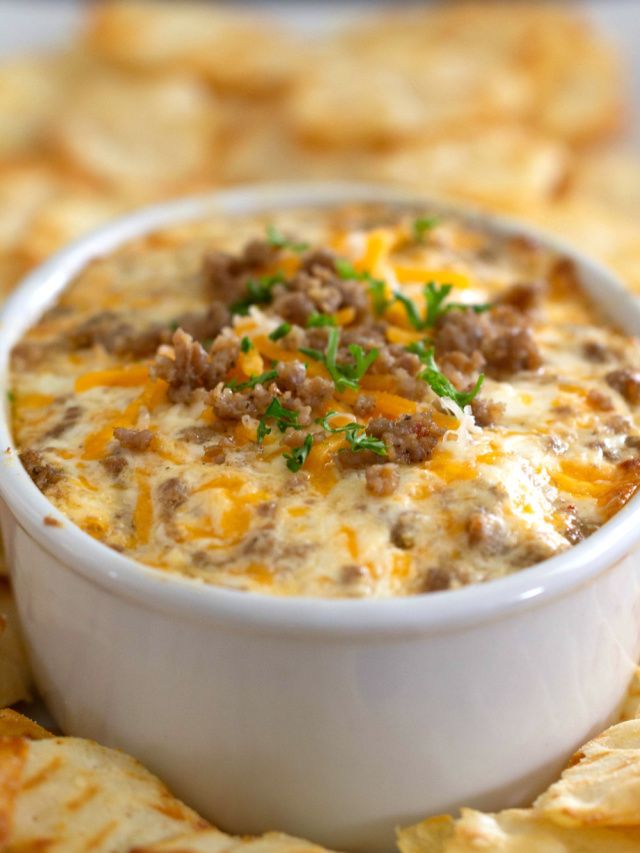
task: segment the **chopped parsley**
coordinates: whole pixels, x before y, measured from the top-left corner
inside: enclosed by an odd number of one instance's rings
[[[439,397],[452,399],[461,409],[471,403],[479,392],[484,381],[484,374],[480,374],[473,388],[467,392],[458,391],[450,381],[439,369],[436,363],[433,346],[426,350],[423,342],[410,345],[409,351],[416,353],[426,367],[419,375],[432,389]]]
[[[288,249],[297,253],[301,253],[309,249],[309,244],[305,242],[300,242],[289,239],[273,225],[269,224],[266,229],[267,235],[267,241],[272,247],[282,249]]]
[[[414,220],[412,229],[415,242],[422,242],[428,232],[429,232],[439,224],[440,220],[437,216],[432,216],[430,217],[420,217]]]
[[[283,456],[286,461],[287,468],[294,473],[297,473],[304,465],[312,448],[314,440],[312,434],[307,435],[303,444],[301,447],[295,448],[289,453],[284,453]]]
[[[274,419],[280,432],[285,432],[287,428],[301,429],[298,412],[285,407],[274,397],[270,403],[259,423],[257,431],[257,440],[260,445],[263,441],[265,436],[272,432],[271,428],[267,426],[266,419]]]
[[[9,390],[6,392],[6,396],[7,400],[11,403],[14,403],[16,400],[16,396],[14,392],[15,391]]]
[[[280,272],[273,275],[261,277],[257,279],[251,279],[247,282],[245,295],[239,300],[231,305],[230,309],[232,314],[247,315],[252,305],[262,305],[269,304],[272,300],[273,296],[272,292],[275,285],[285,281],[284,276]]]
[[[359,382],[380,353],[377,348],[372,348],[367,355],[358,344],[351,344],[348,349],[354,360],[355,364],[338,364],[336,360],[340,336],[340,329],[333,327],[329,329],[327,346],[324,353],[318,350],[301,347],[300,352],[319,362],[323,363],[330,375],[338,392],[348,389],[358,390]]]
[[[361,272],[355,269],[352,263],[345,259],[337,259],[335,263],[336,270],[341,279],[348,280],[364,281],[368,282],[368,289],[372,300],[374,311],[377,316],[381,316],[391,302],[386,297],[386,283],[381,279],[374,278],[369,272]]]
[[[290,323],[286,322],[283,322],[272,331],[269,335],[269,339],[273,341],[277,341],[286,336],[290,332],[292,327]]]
[[[329,422],[331,418],[339,413],[331,411],[323,418],[317,419],[317,423],[321,425],[324,430],[333,434],[340,433],[344,433],[350,449],[353,451],[360,451],[369,450],[380,456],[387,456],[387,451],[384,442],[380,439],[370,436],[366,434],[366,427],[362,424],[355,422],[350,422],[340,427],[332,427]]]
[[[249,388],[253,388],[260,384],[264,384],[278,377],[277,370],[273,369],[252,377],[248,380],[239,384],[237,379],[232,379],[230,382],[226,383],[226,387],[234,391],[241,391]]]
[[[245,354],[249,352],[253,347],[252,341],[248,336],[244,336],[241,340],[240,344],[240,348],[241,352]]]
[[[410,324],[418,330],[433,328],[441,317],[453,310],[462,310],[469,309],[478,314],[488,310],[493,306],[489,303],[474,304],[456,303],[444,304],[454,286],[450,284],[439,285],[433,281],[424,285],[423,292],[425,303],[425,311],[422,317],[415,303],[407,296],[399,292],[395,292],[395,299],[404,306]]]
[[[386,295],[386,284],[383,280],[372,278],[370,278],[368,290],[371,297],[373,308],[375,315],[379,317],[383,314],[390,303]]]
[[[312,313],[309,317],[306,323],[307,328],[321,327],[336,326],[336,319],[332,315],[321,313]]]

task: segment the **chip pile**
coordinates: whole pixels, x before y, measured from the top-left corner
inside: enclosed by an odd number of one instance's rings
[[[354,179],[382,181],[528,218],[573,240],[615,267],[632,288],[640,292],[640,160],[619,150],[626,114],[622,71],[616,51],[568,7],[519,1],[518,10],[498,0],[438,4],[363,15],[360,23],[331,35],[305,37],[284,23],[213,3],[113,0],[94,6],[77,41],[57,53],[8,60],[0,68],[0,293],[8,292],[25,272],[65,243],[109,219],[139,205],[232,184],[263,180]]]
[[[383,181],[528,219],[562,235],[612,266],[634,292],[640,292],[640,159],[622,148],[627,108],[618,53],[566,6],[529,3],[475,2],[459,2],[373,15],[336,35],[303,40],[297,32],[216,4],[111,1],[93,7],[80,38],[58,53],[11,59],[0,66],[0,295],[8,293],[25,273],[67,242],[118,215],[143,204],[238,183],[263,180],[352,179]],[[79,739],[55,738],[12,712],[0,712],[0,848],[10,850],[194,850],[319,853],[315,846],[274,833],[259,839],[234,839],[207,825],[130,758]],[[559,780],[530,807],[489,815],[465,808],[458,819],[437,816],[399,833],[401,853],[463,853],[474,850],[545,853],[640,850],[640,720],[629,718],[585,745]],[[9,596],[4,589],[0,609],[9,616],[0,644],[0,705],[28,697],[29,682]],[[640,689],[636,678],[625,708],[627,717],[638,717]],[[54,757],[58,770],[41,784],[29,784]],[[79,812],[74,806],[80,784],[95,802]]]

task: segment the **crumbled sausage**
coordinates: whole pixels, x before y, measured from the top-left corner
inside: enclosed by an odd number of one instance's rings
[[[393,545],[404,550],[415,547],[419,522],[419,518],[417,512],[405,511],[400,514],[396,519],[393,524],[390,531],[390,539]]]
[[[235,255],[220,251],[211,252],[205,256],[203,264],[203,277],[207,290],[213,297],[229,304],[237,300],[243,294],[248,279],[266,269],[276,260],[280,253],[278,248],[263,240],[251,240],[244,248],[239,255]]]
[[[142,452],[148,449],[154,437],[152,431],[145,429],[140,429],[116,428],[114,431],[114,437],[124,449],[130,450],[134,452]]]
[[[420,412],[413,415],[407,415],[392,421],[382,417],[371,420],[367,427],[367,434],[384,441],[387,451],[389,461],[401,464],[411,464],[423,462],[430,459],[436,446],[444,434],[444,430],[437,425],[429,412]]]
[[[504,403],[481,397],[476,397],[471,403],[471,407],[476,423],[482,427],[487,427],[495,425],[504,413],[506,408]]]
[[[359,394],[354,403],[353,408],[354,413],[359,417],[368,416],[375,410],[376,406],[375,400],[365,394]]]
[[[595,410],[604,412],[613,410],[614,406],[612,400],[608,395],[597,389],[590,389],[587,395],[587,403]]]
[[[309,406],[313,409],[318,407],[332,395],[335,386],[331,381],[322,377],[307,377],[306,368],[302,362],[296,360],[277,364],[277,377],[275,381],[278,387],[284,392],[290,392],[291,396],[300,400],[305,406]]]
[[[391,495],[398,487],[400,478],[397,466],[393,464],[385,464],[370,467],[365,471],[366,487],[368,492],[373,495],[379,497]]]
[[[590,361],[596,363],[603,363],[610,359],[610,352],[606,346],[599,342],[594,340],[590,340],[585,342],[582,349],[584,357]]]
[[[69,430],[75,426],[83,412],[82,406],[72,405],[66,409],[62,418],[59,422],[45,433],[45,438],[55,439],[60,437]]]
[[[173,477],[166,480],[159,485],[157,491],[160,508],[160,515],[165,522],[172,520],[176,511],[187,499],[189,495],[189,490],[185,483],[178,477]]]
[[[435,338],[436,354],[440,358],[457,351],[471,357],[478,352],[486,364],[485,372],[496,378],[503,378],[519,371],[537,369],[542,363],[541,355],[526,318],[509,305],[500,305],[485,313],[477,314],[470,310],[450,312],[441,317],[436,326]]]
[[[476,510],[469,515],[466,525],[467,539],[470,547],[479,549],[483,554],[488,555],[496,554],[503,550],[505,543],[505,533],[504,524],[498,516],[483,510]]]
[[[128,462],[125,456],[120,453],[113,453],[100,460],[100,463],[111,476],[115,478],[119,477],[123,470],[128,466]]]
[[[499,300],[500,304],[508,305],[523,313],[530,312],[539,306],[545,293],[546,288],[542,282],[533,282],[531,283],[517,283],[509,287],[501,296]]]
[[[166,381],[169,385],[168,397],[173,402],[189,402],[195,389],[202,388],[210,391],[220,382],[235,363],[239,353],[239,344],[235,338],[220,335],[215,339],[209,353],[185,331],[178,329],[173,336],[173,358],[161,350],[157,354],[152,369],[152,375]]]
[[[607,382],[612,388],[620,393],[626,401],[633,405],[640,403],[640,372],[636,372],[629,369],[618,369],[608,373],[605,378]]]
[[[216,428],[210,425],[203,424],[194,426],[186,427],[180,431],[177,437],[186,442],[203,445],[212,440],[218,434]]]
[[[432,592],[443,591],[449,589],[451,585],[451,577],[450,572],[442,568],[433,567],[427,570],[421,583],[421,592]]]
[[[60,481],[63,476],[62,470],[45,462],[41,452],[29,449],[19,454],[19,458],[27,472],[37,487],[44,492],[51,486]]]

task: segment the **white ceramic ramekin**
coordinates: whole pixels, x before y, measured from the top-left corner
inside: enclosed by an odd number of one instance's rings
[[[5,412],[0,422],[2,525],[20,612],[38,685],[63,730],[127,749],[164,778],[179,795],[225,829],[243,833],[279,828],[337,847],[372,852],[392,849],[393,826],[465,804],[492,810],[528,801],[550,781],[573,749],[611,720],[640,651],[640,590],[639,577],[640,503],[637,497],[590,539],[534,568],[483,585],[418,597],[379,601],[284,599],[219,589],[160,574],[102,546],[68,522],[36,488],[18,462]],[[382,188],[342,185],[245,188],[153,208],[117,222],[77,243],[32,274],[7,304],[1,318],[0,368],[4,377],[11,347],[87,261],[150,229],[222,212],[231,216],[277,208],[356,201],[417,202],[405,194]],[[640,333],[640,309],[609,272],[566,247],[527,228],[483,217],[495,229],[532,236],[574,258],[585,285],[609,315],[630,333]],[[60,520],[60,528],[44,524],[45,515]]]

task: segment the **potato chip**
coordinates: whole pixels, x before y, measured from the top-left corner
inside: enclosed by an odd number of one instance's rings
[[[569,768],[564,771],[559,781],[555,783],[536,801],[535,806],[540,813],[560,824],[568,826],[640,826],[640,720],[630,720],[614,726],[586,744],[574,757]]]
[[[600,151],[595,155],[582,158],[578,164],[572,186],[572,197],[602,204],[620,213],[635,217],[640,217],[640,158],[629,152],[612,151],[608,152]]]
[[[0,165],[0,252],[14,249],[26,233],[33,217],[45,202],[51,199],[60,191],[61,183],[52,168],[36,160],[16,165]]]
[[[434,195],[451,197],[502,211],[518,212],[553,199],[566,177],[569,167],[569,156],[565,147],[557,142],[540,137],[518,126],[495,126],[462,135],[450,135],[448,139],[414,146],[406,146],[394,151],[365,158],[361,161],[371,177],[394,182]]]
[[[102,72],[90,76],[74,94],[49,129],[52,146],[68,165],[104,185],[133,193],[139,198],[158,198],[177,192],[186,192],[214,178],[217,172],[218,114],[215,100],[203,86],[189,77],[178,76],[145,78],[133,77],[121,72]]]
[[[323,849],[309,842],[280,833],[274,832],[267,833],[259,838],[239,838],[226,835],[214,829],[208,829],[196,833],[185,835],[149,846],[136,848],[130,853],[323,853]]]
[[[10,708],[5,708],[0,711],[0,737],[14,737],[27,738],[33,740],[37,740],[54,737],[53,735],[35,722]]]
[[[254,13],[233,11],[203,2],[166,3],[141,0],[114,0],[97,6],[90,23],[87,44],[105,58],[132,68],[195,71],[222,89],[253,96],[273,93],[287,84],[297,69],[301,57],[294,41],[268,21],[257,21]]]
[[[206,822],[170,794],[163,784],[129,756],[100,746],[90,741],[73,738],[49,738],[36,740],[20,737],[0,737],[0,826],[4,832],[5,849],[10,853],[29,850],[46,850],[50,853],[121,853],[128,853],[132,846],[150,844],[158,840],[207,827]]]
[[[398,843],[401,853],[477,853],[483,851],[494,853],[606,853],[632,853],[640,848],[640,829],[570,829],[559,826],[539,816],[534,810],[513,809],[494,814],[486,814],[470,809],[462,809],[460,819],[449,823],[447,818],[438,817],[427,820],[417,826],[399,832]]]
[[[21,155],[39,146],[43,127],[58,110],[67,79],[65,65],[56,58],[42,57],[7,59],[0,66],[0,156],[10,156]]]
[[[14,600],[6,577],[0,580],[0,709],[20,701],[29,701],[32,697],[32,678],[23,643]]]
[[[134,201],[112,193],[84,188],[70,188],[66,191],[62,190],[59,194],[42,204],[31,220],[30,225],[17,251],[26,266],[30,267],[41,263],[50,255],[72,241],[136,206]]]

